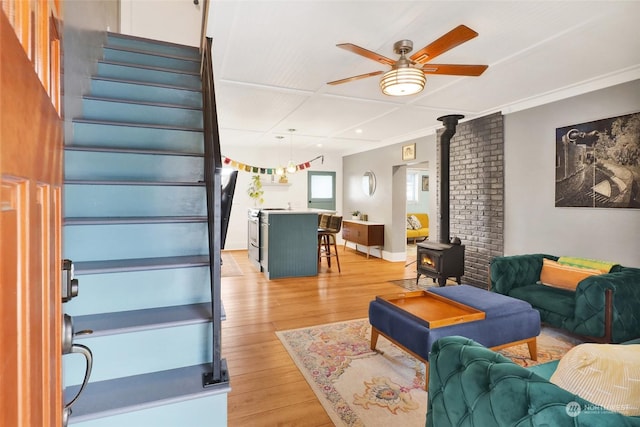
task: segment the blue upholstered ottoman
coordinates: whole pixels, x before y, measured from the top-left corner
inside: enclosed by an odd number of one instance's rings
[[[378,336],[381,335],[419,359],[427,365],[426,373],[428,376],[428,362],[432,344],[441,337],[458,335],[470,338],[486,347],[496,350],[527,342],[531,358],[537,361],[537,351],[536,338],[540,332],[540,314],[530,304],[524,301],[467,285],[433,287],[427,291],[485,312],[485,319],[436,328],[430,328],[427,322],[418,319],[400,308],[377,299],[370,302],[369,310],[369,321],[372,327],[371,338],[371,349],[375,350]]]

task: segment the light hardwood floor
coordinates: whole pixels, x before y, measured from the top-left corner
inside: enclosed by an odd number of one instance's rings
[[[351,248],[338,247],[342,270],[339,274],[334,260],[330,271],[323,259],[318,277],[311,277],[268,280],[249,263],[246,251],[229,251],[241,268],[243,276],[222,277],[222,298],[227,318],[222,324],[222,355],[227,361],[232,389],[228,397],[228,423],[229,427],[244,426],[333,426],[332,422],[275,334],[276,331],[367,317],[369,303],[376,295],[401,292],[403,288],[387,282],[394,279],[415,278],[415,263],[405,267],[405,262],[389,262],[373,257],[366,259],[366,254],[356,252]]]

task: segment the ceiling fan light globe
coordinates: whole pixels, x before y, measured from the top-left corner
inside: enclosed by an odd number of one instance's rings
[[[423,90],[426,83],[426,78],[424,73],[418,69],[410,67],[400,68],[390,70],[383,75],[380,81],[380,88],[385,95],[394,96],[403,96],[412,95],[420,92]]]

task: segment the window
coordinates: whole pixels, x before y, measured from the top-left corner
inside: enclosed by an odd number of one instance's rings
[[[334,172],[308,171],[308,208],[335,210],[336,202],[335,203],[336,182],[335,184],[336,173]]]
[[[417,203],[419,201],[420,181],[419,183],[420,177],[419,171],[413,170],[407,170],[406,191],[406,198],[407,202],[413,203]]]

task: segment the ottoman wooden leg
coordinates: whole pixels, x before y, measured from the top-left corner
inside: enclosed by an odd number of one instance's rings
[[[527,342],[528,347],[530,354],[531,359],[535,361],[537,361],[537,340],[535,336],[533,339]]]
[[[382,332],[382,335],[394,344],[406,351],[420,361],[425,364],[425,390],[428,391],[429,373],[429,362],[420,356],[405,347],[404,346],[388,336]],[[376,328],[372,326],[371,329],[371,344],[370,346],[371,350],[375,351],[379,335],[381,334]]]
[[[378,330],[376,328],[372,327],[371,330],[371,342],[370,346],[371,350],[375,351],[379,334]]]

